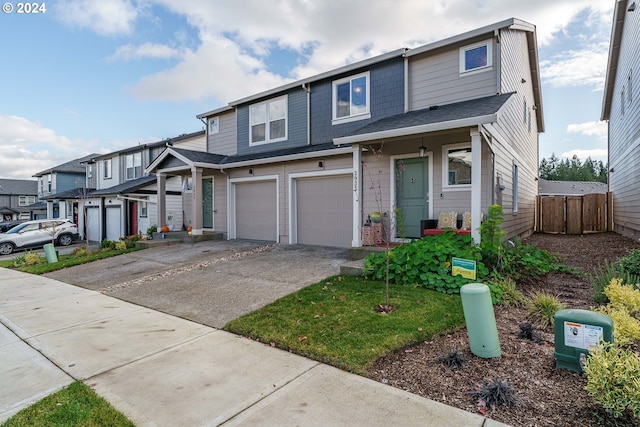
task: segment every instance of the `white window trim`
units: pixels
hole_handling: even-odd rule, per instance
[[[219,116],[217,116],[209,118],[208,125],[208,134],[218,134],[219,132],[220,119]]]
[[[370,72],[369,71],[343,78],[332,82],[332,125],[340,124],[354,121],[363,120],[371,118],[370,87]],[[367,112],[338,118],[337,115],[336,105],[337,95],[337,86],[346,82],[348,82],[366,75],[366,111]]]
[[[35,203],[35,196],[21,195],[18,198],[18,206],[25,207],[23,206],[28,206],[34,203]],[[21,200],[23,199],[24,201]]]
[[[489,39],[484,41],[470,45],[459,48],[459,69],[460,75],[470,75],[475,73],[480,72],[486,71],[492,69],[493,62],[493,58],[492,47],[493,43],[491,39]],[[465,66],[465,53],[470,50],[483,46],[487,46],[487,65],[485,66],[467,70]]]
[[[284,141],[288,140],[288,95],[284,95],[279,97],[270,99],[259,103],[253,104],[249,106],[249,146],[257,146],[272,143]],[[270,137],[270,130],[269,125],[270,121],[269,112],[269,104],[284,99],[285,105],[285,133],[284,137],[272,139]],[[259,106],[261,105],[266,105],[266,111],[265,134],[265,140],[261,141],[253,142],[251,128],[253,124],[251,121],[251,108]]]
[[[455,144],[443,145],[442,150],[442,190],[446,192],[447,191],[467,191],[471,190],[472,184],[468,184],[448,185],[449,181],[448,154],[449,150],[452,150],[464,148],[472,148],[471,142],[466,143],[459,143]]]
[[[138,179],[138,178],[142,177],[142,153],[138,152],[134,153],[133,153],[125,155],[125,179],[126,181]],[[127,172],[129,168],[127,165],[127,160],[131,155],[132,161],[132,165],[131,169],[133,170],[133,174],[132,178],[127,177]],[[139,156],[140,160],[140,175],[136,177],[136,155]]]
[[[104,160],[103,161],[103,169],[104,167],[103,175],[103,179],[111,179],[112,177],[112,159],[106,159]]]
[[[512,193],[512,212],[515,216],[518,212],[518,193],[519,169],[518,165],[514,163],[512,167],[512,176],[513,174],[512,181],[513,186]]]

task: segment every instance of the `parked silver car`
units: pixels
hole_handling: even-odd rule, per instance
[[[5,233],[0,234],[0,255],[7,255],[17,250],[40,247],[48,243],[54,243],[59,245],[66,246],[70,245],[74,239],[78,238],[78,227],[68,219],[47,219],[39,220],[27,221],[15,226]]]

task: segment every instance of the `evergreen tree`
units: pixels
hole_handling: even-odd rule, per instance
[[[608,179],[608,166],[601,161],[593,161],[589,156],[584,163],[575,155],[570,159],[566,158],[561,161],[553,152],[549,159],[543,158],[540,163],[539,170],[539,174],[542,179],[550,180],[563,181],[601,182],[606,183]]]

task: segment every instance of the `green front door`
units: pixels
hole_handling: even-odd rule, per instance
[[[213,182],[212,178],[207,178],[202,180],[202,199],[203,207],[202,205],[203,213],[203,228],[207,228],[212,229],[213,227]]]
[[[396,225],[396,237],[418,238],[422,237],[420,226],[420,221],[429,218],[429,183],[428,158],[409,158],[395,160],[396,182]]]

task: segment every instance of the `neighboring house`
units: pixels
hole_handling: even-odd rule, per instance
[[[168,147],[146,170],[156,174],[159,190],[169,175],[190,176],[193,194],[192,215],[187,220],[196,235],[210,229],[225,233],[229,239],[242,238],[282,242],[351,247],[361,246],[361,227],[371,213],[380,210],[393,231],[397,229],[395,213],[401,213],[404,226],[391,237],[421,237],[420,221],[449,211],[471,212],[474,239],[479,242],[478,226],[489,205],[499,202],[506,212],[503,227],[508,236],[525,235],[533,231],[538,169],[538,134],[544,130],[535,26],[514,18],[414,49],[401,49],[235,101],[224,107],[198,115],[207,125],[207,153]],[[164,192],[159,191],[158,216],[164,218]]]
[[[80,229],[86,230],[91,241],[117,240],[121,237],[140,233],[144,234],[151,225],[161,226],[166,225],[171,229],[180,230],[185,226],[183,219],[183,188],[188,188],[188,182],[184,182],[180,176],[169,176],[164,185],[166,208],[162,220],[158,220],[157,211],[157,181],[155,176],[149,176],[144,169],[167,147],[185,147],[190,150],[202,152],[206,150],[205,131],[199,131],[152,143],[139,145],[103,155],[96,155],[86,162],[87,169],[91,168],[95,171],[96,187],[81,204],[82,217],[80,221]]]
[[[91,154],[91,155],[76,159],[40,172],[34,175],[38,180],[38,186],[37,193],[40,200],[46,202],[46,218],[67,218],[79,226],[78,209],[78,194],[86,194],[91,190],[95,188],[95,173],[93,168],[87,168],[86,162],[98,154]]]
[[[640,176],[637,171],[640,160],[640,98],[638,77],[640,73],[640,45],[637,40],[640,29],[640,2],[628,0],[617,0],[615,4],[613,24],[604,93],[601,119],[608,121],[608,140],[609,190],[612,194],[614,231],[627,236],[636,238],[640,237]]]
[[[539,196],[580,196],[588,194],[606,194],[608,191],[608,186],[606,183],[598,182],[566,181],[556,181],[541,179],[539,181]]]
[[[22,219],[27,220],[32,219],[32,213],[31,206],[35,204],[38,200],[37,183],[35,180],[0,179],[0,222],[18,220]]]

